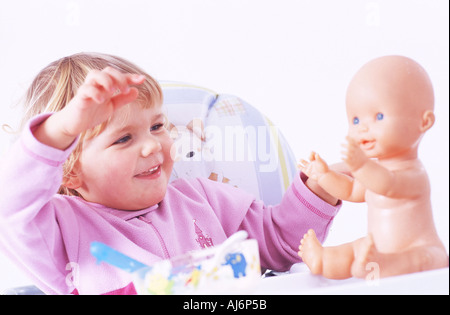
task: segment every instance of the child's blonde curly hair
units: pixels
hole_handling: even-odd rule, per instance
[[[145,108],[150,108],[156,105],[162,105],[163,96],[161,88],[157,81],[141,69],[132,63],[122,58],[110,55],[97,53],[78,53],[58,60],[53,62],[39,72],[28,89],[26,93],[24,102],[25,106],[25,114],[21,125],[23,127],[28,120],[39,114],[49,112],[56,112],[61,110],[68,104],[84,81],[88,73],[92,70],[102,70],[108,66],[116,69],[122,72],[143,75],[147,78],[144,83],[136,87],[140,93],[136,101]],[[81,153],[83,140],[94,137],[103,131],[108,121],[81,134],[78,144],[64,164],[63,168],[65,180],[71,176],[77,176],[73,172]],[[58,192],[60,194],[80,196],[77,191],[67,188],[62,184]]]

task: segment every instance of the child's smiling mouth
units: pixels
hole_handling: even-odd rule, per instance
[[[159,164],[143,172],[136,175],[135,176],[136,178],[145,179],[153,179],[159,177],[161,174],[161,164]]]

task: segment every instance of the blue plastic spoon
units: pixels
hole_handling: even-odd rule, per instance
[[[132,273],[142,268],[149,266],[142,263],[122,253],[115,250],[101,242],[92,242],[90,247],[90,251],[93,256],[97,259],[97,264],[100,264],[102,261],[126,271]]]

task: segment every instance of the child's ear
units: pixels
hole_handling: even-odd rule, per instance
[[[69,189],[71,189],[75,190],[81,187],[82,183],[82,181],[80,176],[78,172],[75,171],[77,170],[72,170],[71,172],[63,177],[62,185]]]
[[[428,110],[423,114],[420,129],[421,132],[424,132],[428,130],[434,125],[435,119],[435,115],[432,110]]]

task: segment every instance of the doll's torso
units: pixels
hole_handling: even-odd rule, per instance
[[[387,165],[388,169],[397,173],[406,172],[413,175],[414,189],[421,192],[413,196],[387,197],[367,190],[365,196],[368,207],[368,230],[372,235],[377,249],[381,252],[389,253],[402,251],[412,247],[429,244],[436,244],[440,242],[434,226],[430,196],[430,187],[427,174],[419,160],[410,161]]]

